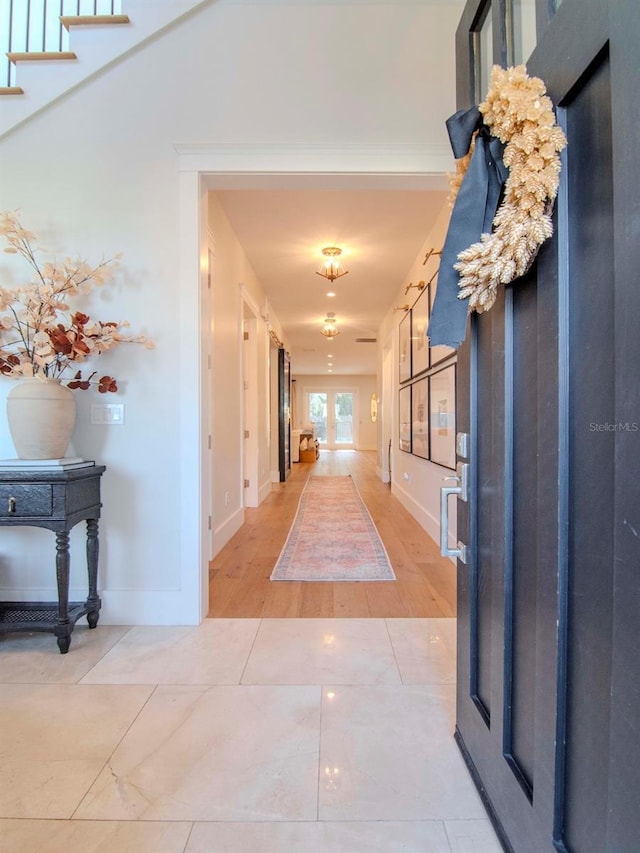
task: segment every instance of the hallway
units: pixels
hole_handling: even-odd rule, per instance
[[[375,451],[322,450],[317,463],[294,463],[287,483],[274,485],[271,493],[259,508],[246,510],[246,523],[210,564],[210,617],[246,618],[333,617],[454,617],[456,610],[456,571],[453,562],[440,556],[438,547],[377,476]],[[348,475],[352,476],[381,536],[397,578],[387,582],[271,582],[269,578],[294,519],[300,496],[309,475]]]

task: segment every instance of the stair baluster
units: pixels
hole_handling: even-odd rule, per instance
[[[89,26],[123,24],[129,23],[129,17],[120,13],[121,0],[43,0],[0,0],[0,53],[7,57],[6,72],[0,80],[0,95],[24,95],[23,89],[17,84],[17,64],[26,61],[52,61],[77,59],[76,54],[69,49],[69,29],[74,26]]]

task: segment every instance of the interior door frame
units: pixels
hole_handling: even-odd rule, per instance
[[[258,406],[258,325],[259,309],[244,287],[241,285],[242,321],[240,325],[243,339],[240,349],[241,356],[242,406],[241,440],[242,456],[241,488],[239,493],[243,495],[243,506],[256,508],[259,504],[259,448],[258,435],[259,431]]]
[[[278,432],[279,462],[279,482],[286,482],[291,472],[291,366],[290,355],[282,345],[278,350],[278,417],[279,421]]]
[[[180,559],[179,596],[174,589],[157,594],[157,613],[173,612],[185,624],[199,624],[207,615],[209,604],[209,492],[212,475],[208,466],[208,396],[213,393],[207,381],[206,350],[213,332],[201,319],[208,316],[202,306],[206,283],[207,234],[209,226],[208,192],[220,189],[238,188],[293,189],[298,188],[349,189],[406,188],[408,183],[417,190],[446,189],[452,159],[448,147],[402,143],[349,145],[342,143],[228,145],[224,143],[175,143],[177,192],[176,209],[178,224],[178,306],[181,318],[179,340],[182,379],[179,392],[180,424]],[[276,458],[270,457],[272,482],[277,482]],[[276,424],[271,423],[271,445],[277,448]],[[270,347],[270,358],[275,358],[274,347]]]

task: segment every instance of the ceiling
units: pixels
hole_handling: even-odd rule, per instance
[[[410,300],[410,296],[397,300],[407,276],[446,200],[446,189],[300,189],[282,190],[260,189],[219,189],[215,191],[282,328],[291,357],[293,374],[374,374],[377,370],[377,348],[375,343],[357,343],[355,338],[376,338],[379,325],[389,309]],[[343,249],[342,259],[349,273],[332,283],[316,274],[323,260],[321,248],[335,245]],[[324,319],[329,311],[334,312],[340,334],[330,341],[320,334]],[[335,291],[335,297],[327,297],[328,291]]]

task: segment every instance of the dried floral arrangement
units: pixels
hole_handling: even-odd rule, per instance
[[[502,201],[494,218],[492,231],[460,253],[454,267],[459,273],[459,299],[468,299],[471,311],[484,312],[494,304],[499,284],[507,284],[526,273],[535,259],[541,244],[553,234],[551,214],[558,188],[561,164],[559,154],[568,143],[562,129],[556,125],[552,102],[546,94],[546,87],[540,78],[528,76],[524,65],[505,69],[494,65],[487,99],[478,106],[491,133],[505,144],[503,161],[509,170]],[[457,174],[451,178],[451,193],[455,199],[468,165],[473,148],[473,142],[470,152],[457,163]]]
[[[0,287],[0,374],[13,378],[35,377],[42,379],[59,379],[77,363],[96,357],[123,343],[138,343],[152,349],[154,344],[143,335],[131,336],[122,333],[128,325],[125,321],[101,322],[80,311],[72,311],[68,303],[69,298],[88,292],[94,286],[100,286],[112,277],[120,256],[105,260],[94,267],[80,259],[65,258],[61,261],[39,262],[35,235],[24,228],[15,213],[3,212],[0,216],[0,234],[8,244],[4,252],[21,256],[32,270],[34,277],[28,284],[14,289]],[[85,390],[95,384],[101,393],[117,391],[117,381],[107,374],[96,379],[96,370],[85,378],[79,369],[66,383],[69,388]]]

